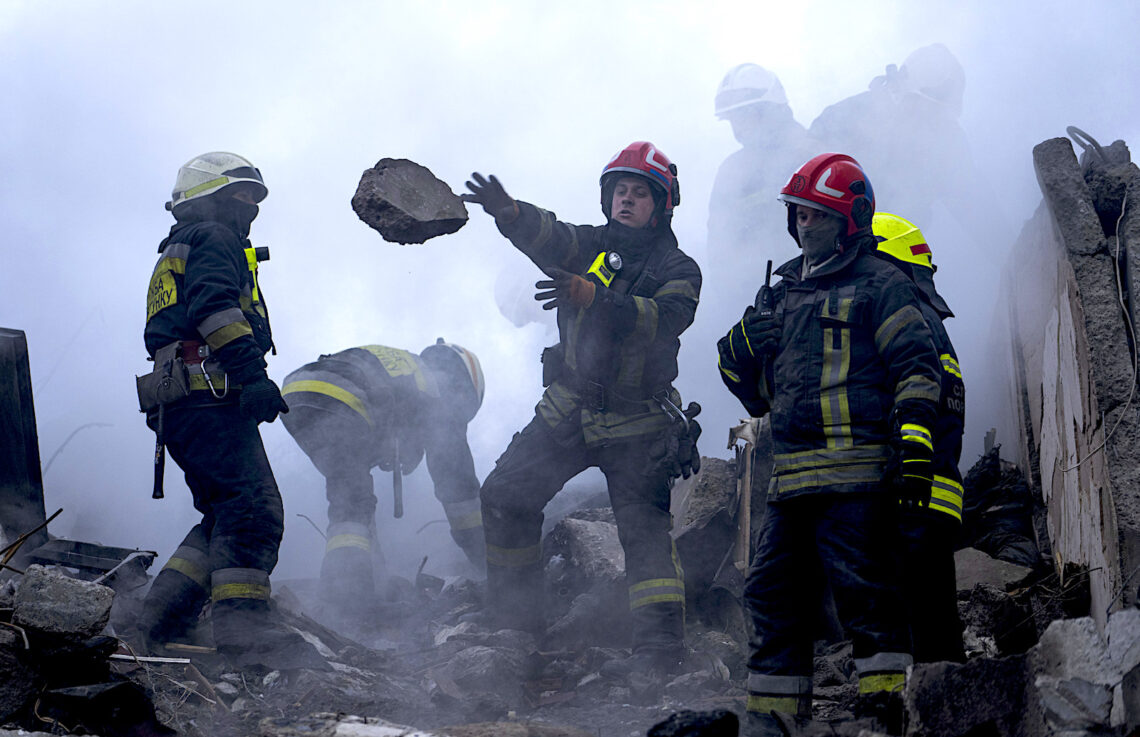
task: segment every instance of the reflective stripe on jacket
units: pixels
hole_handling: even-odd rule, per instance
[[[871,255],[863,244],[850,250],[806,279],[801,279],[802,256],[787,262],[776,271],[783,278],[774,288],[776,314],[782,325],[779,348],[771,359],[770,375],[758,365],[742,366],[740,381],[724,381],[750,412],[770,413],[774,447],[774,470],[771,491],[780,498],[824,491],[877,491],[893,436],[892,428],[906,424],[932,427],[939,395],[941,368],[930,332],[920,311],[919,291],[900,270]]]

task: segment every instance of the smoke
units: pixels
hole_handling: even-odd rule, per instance
[[[152,436],[138,413],[131,375],[147,371],[142,342],[144,293],[159,242],[172,222],[163,208],[178,166],[205,150],[231,150],[249,158],[262,170],[271,192],[251,230],[254,242],[272,250],[261,274],[278,348],[269,372],[277,380],[317,355],[371,342],[417,351],[441,336],[478,354],[487,376],[486,402],[468,430],[478,474],[483,479],[514,433],[528,421],[541,392],[538,354],[552,335],[541,323],[517,328],[497,310],[493,286],[504,268],[538,279],[538,271],[503,239],[481,211],[457,234],[406,248],[387,243],[355,217],[349,202],[361,172],[384,156],[415,159],[460,190],[471,171],[497,174],[511,194],[555,211],[569,222],[599,223],[597,176],[610,156],[632,140],[652,140],[679,166],[682,198],[673,224],[683,248],[705,266],[708,200],[716,169],[737,146],[727,125],[712,116],[712,96],[725,70],[742,61],[758,62],[779,74],[798,120],[806,126],[828,105],[865,90],[870,80],[920,46],[941,41],[960,58],[967,78],[961,122],[999,227],[977,247],[981,257],[959,265],[940,255],[959,238],[955,213],[937,210],[926,230],[940,264],[939,285],[961,316],[949,326],[962,354],[971,399],[1006,378],[987,374],[978,348],[990,330],[985,306],[1001,298],[995,278],[1009,244],[1039,199],[1030,161],[1031,146],[1075,123],[1103,141],[1139,139],[1128,49],[1140,9],[1125,1],[1104,4],[1096,17],[1059,2],[850,4],[664,3],[618,6],[594,1],[559,7],[520,3],[340,3],[319,12],[307,4],[201,2],[192,11],[138,1],[95,3],[5,3],[1,9],[0,214],[4,261],[0,274],[0,325],[27,331],[42,455],[50,454],[79,426],[101,423],[72,438],[45,477],[47,508],[65,507],[53,533],[169,554],[197,518],[174,464],[167,467],[167,499],[150,501]],[[323,481],[279,423],[263,426],[263,436],[285,499],[287,522],[278,576],[310,576],[318,569],[323,543],[298,512],[325,524]],[[698,313],[698,323],[682,337],[681,395],[722,410],[704,417],[703,453],[724,456],[725,427],[735,409],[715,373],[715,339],[728,328]],[[408,479],[406,520],[390,520],[388,481],[377,473],[380,525],[412,562],[451,544],[444,525],[419,526],[442,515],[423,468]],[[724,293],[746,305],[763,275],[763,258],[740,266],[738,284],[705,280],[705,303]],[[979,452],[989,407],[970,400],[966,459]],[[794,255],[790,238],[769,250]],[[885,183],[898,173],[887,169],[871,175]]]

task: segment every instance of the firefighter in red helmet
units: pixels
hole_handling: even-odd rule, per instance
[[[625,556],[633,630],[633,655],[608,671],[616,677],[633,673],[664,673],[677,668],[683,656],[684,582],[670,531],[670,486],[675,475],[688,476],[696,459],[696,405],[682,412],[680,395],[671,384],[676,377],[679,336],[693,321],[701,283],[700,267],[680,249],[670,223],[680,197],[676,166],[650,142],[636,142],[620,151],[601,171],[601,208],[608,221],[604,226],[575,225],[559,221],[553,213],[510,197],[495,178],[473,174],[465,200],[479,204],[494,217],[499,230],[549,277],[535,284],[545,309],[556,309],[560,342],[543,353],[544,393],[532,421],[516,435],[482,485],[481,495],[487,557],[489,615],[496,626],[543,631],[541,534],[544,506],[570,479],[591,466],[605,474]]]
[[[859,677],[861,710],[897,709],[906,667],[911,664],[909,634],[901,615],[892,550],[899,499],[909,505],[928,504],[931,494],[932,431],[939,397],[940,365],[914,284],[898,269],[876,256],[872,225],[875,202],[870,182],[854,158],[841,154],[821,154],[797,169],[778,197],[787,205],[788,229],[803,254],[780,266],[769,309],[750,307],[718,345],[720,372],[725,383],[753,417],[769,415],[775,451],[768,508],[745,587],[745,601],[754,625],[747,688],[750,732],[757,735],[784,734],[773,712],[810,717],[812,678],[813,609],[821,600],[824,576],[834,595],[838,615],[853,642],[853,657]]]

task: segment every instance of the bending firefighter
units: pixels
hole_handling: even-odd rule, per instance
[[[393,473],[396,517],[402,516],[401,475],[410,474],[425,456],[437,497],[443,505],[455,541],[475,566],[482,569],[485,557],[479,499],[479,485],[467,439],[467,426],[482,404],[485,383],[479,361],[472,352],[441,339],[417,354],[374,344],[325,355],[287,375],[283,390],[291,413],[282,418],[285,427],[326,479],[329,523],[321,572],[322,595],[345,615],[364,613],[374,593],[373,560],[376,542],[375,512],[377,504],[371,473],[373,466]]]
[[[963,626],[958,613],[954,555],[955,543],[962,525],[963,488],[959,465],[964,427],[965,389],[957,355],[942,322],[954,315],[935,287],[933,256],[923,234],[911,221],[889,213],[875,213],[872,230],[878,242],[878,254],[897,266],[917,285],[922,299],[919,306],[932,335],[941,365],[941,387],[937,419],[933,427],[933,479],[931,499],[928,504],[903,507],[900,518],[902,578],[904,605],[909,618],[916,662],[964,661]]]
[[[876,257],[871,227],[875,200],[869,180],[855,160],[843,154],[822,154],[801,165],[778,196],[787,206],[788,230],[803,253],[776,270],[781,279],[718,343],[720,372],[726,385],[753,417],[770,416],[775,459],[767,512],[745,586],[745,601],[754,625],[747,686],[750,735],[786,734],[776,715],[811,716],[814,608],[821,606],[824,576],[834,595],[838,616],[853,644],[853,659],[859,678],[858,712],[897,717],[906,668],[911,664],[909,633],[901,613],[893,549],[898,501],[923,505],[931,499],[931,431],[936,414],[941,369],[914,285],[900,270]]]
[[[509,197],[496,178],[474,174],[465,199],[479,204],[494,217],[500,232],[550,277],[536,284],[545,309],[556,309],[560,342],[542,354],[545,391],[532,421],[516,435],[482,485],[481,498],[487,546],[488,605],[495,625],[539,632],[543,631],[541,538],[544,507],[567,481],[589,467],[598,467],[605,476],[625,558],[633,625],[633,655],[612,676],[674,670],[683,657],[685,595],[682,572],[670,534],[670,487],[673,476],[690,474],[695,458],[695,404],[682,414],[679,395],[674,388],[680,335],[693,321],[701,283],[699,266],[679,248],[671,227],[672,210],[680,198],[675,166],[649,142],[636,142],[623,149],[604,168],[601,177],[601,207],[608,220],[605,226],[574,225],[559,221],[555,214]]]
[[[314,648],[299,635],[270,620],[270,574],[276,565],[283,528],[283,504],[258,431],[259,422],[270,422],[288,408],[267,372],[264,354],[273,346],[265,302],[258,283],[258,251],[248,242],[249,229],[267,192],[260,173],[246,158],[217,151],[194,158],[179,170],[169,208],[177,221],[159,248],[160,255],[150,281],[144,339],[155,369],[139,380],[140,405],[158,436],[157,465],[164,445],[182,470],[202,520],[189,533],[156,578],[144,602],[141,630],[152,646],[188,638],[208,600],[216,649],[239,665],[260,664],[273,668],[328,667]],[[154,495],[161,496],[160,478]]]

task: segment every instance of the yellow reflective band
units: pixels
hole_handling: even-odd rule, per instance
[[[924,319],[916,306],[906,305],[885,319],[874,335],[874,340],[879,354],[884,355],[896,336],[905,328],[913,324],[925,324]]]
[[[961,379],[962,375],[960,367],[957,361],[949,354],[941,354],[940,359],[943,370]]]
[[[454,517],[448,516],[451,531],[456,531],[479,528],[483,525],[482,521],[481,510],[477,510],[463,515],[458,515]]]
[[[231,323],[212,332],[205,338],[212,351],[216,351],[233,341],[244,336],[250,336],[254,333],[248,322],[243,321]]]
[[[607,253],[603,251],[598,254],[587,271],[587,274],[595,274],[605,287],[609,287],[615,277],[615,273],[608,266],[605,261]]]
[[[932,439],[929,430],[919,425],[913,424],[903,424],[900,431],[902,440],[906,441],[919,443],[933,451]]]
[[[211,596],[214,602],[230,599],[252,599],[269,601],[270,597],[270,587],[261,585],[248,583],[231,583],[218,585],[212,588]]]
[[[629,591],[631,595],[637,592],[652,588],[665,587],[673,586],[683,588],[683,581],[676,579],[664,578],[662,579],[652,579],[639,582],[629,587]]]
[[[640,597],[635,600],[630,600],[630,610],[654,604],[663,603],[675,603],[684,605],[685,601],[685,597],[683,593],[672,593],[668,594],[662,594]]]
[[[905,674],[901,673],[883,673],[881,674],[875,674],[859,677],[859,694],[867,694],[881,692],[897,692],[901,691],[905,683]]]
[[[326,541],[326,553],[342,548],[354,548],[369,552],[371,551],[371,545],[368,537],[356,534],[343,533],[332,536]]]
[[[190,188],[183,193],[183,200],[191,198],[197,194],[210,189],[222,186],[229,183],[230,179],[225,176],[221,176]]]
[[[201,588],[206,589],[208,584],[209,574],[199,566],[188,560],[183,558],[172,557],[163,567],[164,570],[169,569],[178,572],[190,579]]]
[[[933,479],[932,494],[930,505],[930,509],[944,513],[960,521],[962,520],[962,515],[964,491],[962,485],[946,477],[935,475]]]
[[[747,349],[748,348],[750,355],[754,357],[755,355],[748,339],[747,332],[744,327],[744,322],[743,317],[739,324],[741,334],[744,338]],[[735,352],[734,357],[735,359]]]
[[[937,403],[940,397],[941,388],[938,383],[922,376],[910,376],[897,383],[895,390],[895,403],[910,399],[919,399]]]
[[[207,380],[205,374],[195,373],[189,374],[189,385],[192,390],[199,390],[204,391],[210,388],[207,384]],[[209,379],[216,394],[226,390],[225,375],[220,373],[211,373]],[[237,388],[234,384],[229,388]]]
[[[646,343],[654,339],[657,333],[659,318],[658,305],[654,300],[634,295],[633,300],[637,313],[634,330],[634,335],[641,336]],[[644,351],[643,344],[638,344],[635,348],[635,355],[644,360]],[[619,381],[623,380],[619,376]]]
[[[350,407],[372,425],[371,419],[363,403],[354,395],[342,388],[328,382],[313,380],[300,380],[287,383],[282,390],[283,396],[298,392],[309,392],[328,396]]]
[[[820,399],[824,433],[827,445],[830,449],[851,447],[853,443],[849,402],[846,388],[850,364],[850,327],[836,328],[826,327],[823,331],[822,369],[820,379]],[[848,321],[853,299],[845,298],[839,300],[837,319],[844,322]]]
[[[746,708],[748,712],[767,714],[772,711],[789,714],[797,714],[800,697],[779,697],[748,694]]]
[[[486,549],[487,564],[505,568],[521,568],[536,565],[541,562],[541,549],[539,544],[521,548],[506,548],[487,544]]]
[[[729,370],[723,367],[718,357],[718,367],[722,374],[734,383],[741,383],[741,379],[736,373]]]

